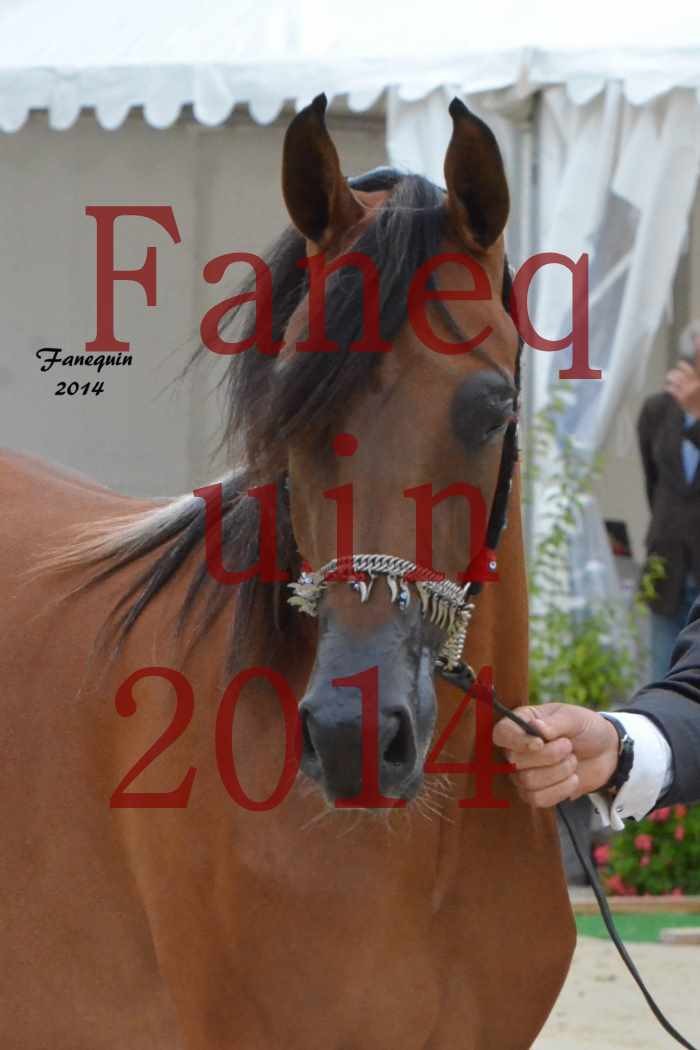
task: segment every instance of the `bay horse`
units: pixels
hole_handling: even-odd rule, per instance
[[[2,671],[1,1042],[14,1050],[525,1050],[541,1029],[565,979],[575,939],[553,814],[522,805],[505,774],[493,781],[503,808],[464,808],[475,787],[468,770],[438,778],[421,772],[429,747],[453,721],[460,695],[434,668],[446,634],[440,616],[425,616],[415,583],[384,571],[342,580],[303,575],[295,593],[310,612],[309,579],[317,604],[315,620],[286,600],[302,569],[327,565],[335,557],[340,505],[353,488],[353,549],[416,564],[416,504],[405,491],[467,482],[493,504],[517,386],[519,339],[508,309],[509,273],[503,244],[509,193],[498,147],[490,130],[457,100],[452,103],[453,134],[445,159],[446,193],[423,178],[381,168],[351,181],[343,177],[319,97],[292,120],[285,139],[282,185],[292,224],[266,258],[272,283],[274,353],[255,344],[256,305],[249,289],[231,308],[245,351],[231,355],[228,428],[233,466],[219,490],[222,563],[230,570],[256,565],[263,515],[273,513],[280,580],[254,574],[229,587],[209,572],[207,501],[200,492],[171,500],[135,500],[29,457],[6,452],[0,462],[2,509],[0,664]],[[490,667],[500,700],[513,708],[527,696],[527,600],[516,470],[496,581],[483,585],[466,642],[466,655],[475,668]],[[308,260],[322,252],[329,261],[348,251],[363,253],[378,265],[381,350],[362,350],[362,273],[347,266],[328,276],[324,312],[331,352],[296,352],[310,327]],[[432,565],[452,582],[464,571],[472,524],[469,500],[435,501]],[[431,280],[430,329],[446,343],[489,329],[472,352],[433,352],[408,321],[407,300],[415,271],[444,252]],[[373,669],[376,683],[377,783],[390,808],[334,806],[362,788],[364,675]],[[474,701],[449,737],[448,757],[466,763],[475,745]],[[299,699],[300,774],[289,758],[286,696]],[[495,295],[475,296],[463,260],[477,260]],[[270,797],[291,767],[294,783],[279,806],[254,805]],[[259,490],[271,484],[275,504],[265,506]]]

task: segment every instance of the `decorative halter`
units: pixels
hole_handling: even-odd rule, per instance
[[[345,559],[334,559],[315,572],[303,572],[297,582],[288,585],[295,594],[287,601],[309,615],[316,616],[321,598],[329,583],[346,581],[352,589],[358,592],[362,603],[369,599],[375,580],[383,576],[390,592],[390,600],[403,612],[410,606],[412,583],[421,603],[420,614],[445,630],[446,636],[436,662],[439,667],[451,672],[459,663],[474,605],[468,599],[471,583],[460,586],[437,573],[395,556],[379,554],[361,554]]]

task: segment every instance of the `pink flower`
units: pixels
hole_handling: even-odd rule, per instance
[[[662,823],[667,821],[671,814],[671,807],[663,807],[651,813],[648,818],[652,821]]]
[[[688,809],[686,805],[682,804],[678,804],[674,806],[674,814],[677,818],[682,819],[687,815]]]
[[[685,834],[685,827],[682,825],[678,825],[675,829],[674,834],[674,838],[679,842],[684,840]]]
[[[674,896],[679,897],[684,896],[684,892],[682,888],[680,887],[676,887],[671,891],[671,895]]]
[[[609,892],[615,893],[619,894],[623,892],[623,886],[622,881],[619,875],[613,874],[607,879],[607,888]]]
[[[640,851],[647,852],[651,851],[653,847],[653,841],[650,835],[644,834],[639,834],[634,840],[635,848]]]
[[[639,865],[640,863],[640,867],[645,867],[649,866],[650,862],[650,858],[648,854],[640,858]]]
[[[610,855],[610,845],[604,844],[594,848],[593,854],[595,862],[598,866],[602,866],[608,863]]]
[[[614,874],[607,879],[607,889],[611,892],[618,895],[624,895],[629,893],[630,889],[618,874]]]

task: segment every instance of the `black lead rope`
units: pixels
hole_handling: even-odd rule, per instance
[[[590,882],[609,936],[659,1024],[673,1039],[688,1050],[698,1050],[695,1046],[683,1037],[664,1015],[646,986],[617,929],[605,894],[594,866],[584,850],[580,846],[565,810],[564,804],[559,803],[557,809],[566,829],[575,852]]]
[[[664,1015],[646,986],[617,929],[604,891],[592,862],[580,845],[565,809],[565,804],[561,803],[556,806],[575,852],[590,882],[602,917],[610,938],[629,972],[639,988],[654,1016],[663,1029],[677,1042],[688,1050],[698,1050],[695,1046],[683,1037]],[[497,700],[494,695],[492,700],[480,691],[475,696],[492,705],[493,709],[519,726],[528,735],[545,741],[543,734],[530,723],[526,721]],[[464,693],[468,692],[475,680],[474,671],[466,664],[461,664],[452,671],[440,671],[441,675]]]

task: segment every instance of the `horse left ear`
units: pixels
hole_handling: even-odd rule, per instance
[[[284,140],[282,186],[284,199],[292,222],[305,237],[321,247],[359,220],[363,213],[363,207],[354,195],[341,171],[337,151],[325,125],[326,95],[321,93],[293,119],[287,130]]]
[[[460,99],[454,97],[448,109],[453,121],[453,133],[445,156],[444,169],[448,196],[447,205],[454,232],[473,250],[484,251],[491,247],[504,230],[510,207],[508,187],[500,151],[494,135],[490,128],[467,108]]]

